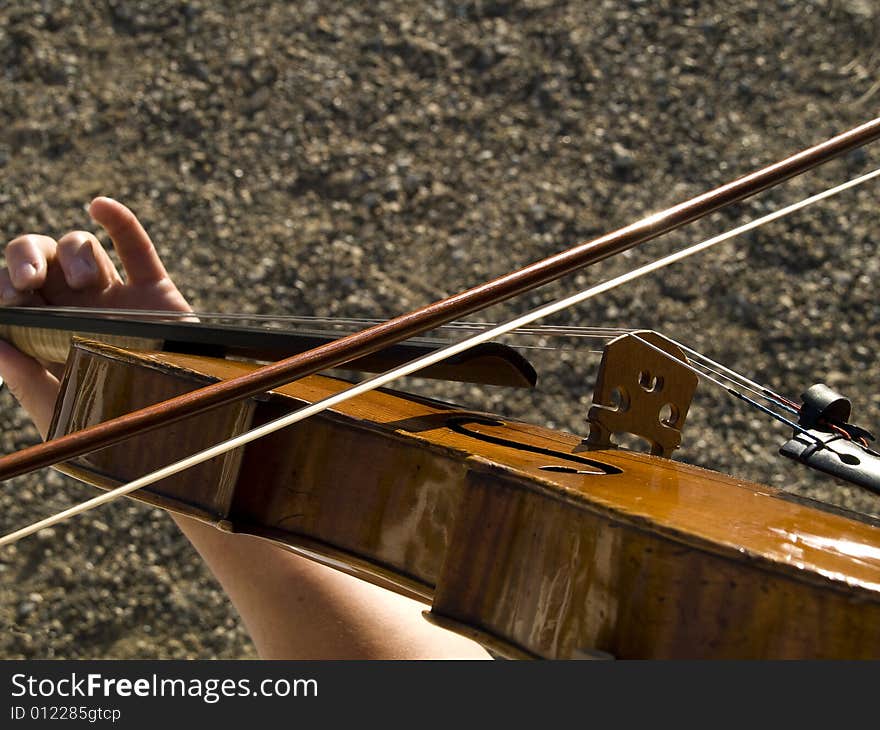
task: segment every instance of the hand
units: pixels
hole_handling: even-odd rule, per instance
[[[191,311],[190,307],[169,277],[147,233],[130,210],[115,200],[101,196],[90,203],[89,213],[109,234],[124,269],[125,281],[95,236],[87,231],[71,231],[57,241],[47,236],[34,234],[21,236],[10,242],[5,249],[7,267],[0,271],[0,300],[4,306],[36,306],[41,305]],[[5,380],[14,396],[28,412],[45,439],[59,388],[59,380],[44,364],[0,340],[0,376]]]
[[[246,623],[261,655],[267,658],[488,658],[484,650],[472,642],[435,627],[422,620],[420,604],[325,567],[256,537],[226,533],[182,515],[171,516],[210,566]],[[6,246],[7,268],[0,270],[0,303],[10,306],[40,304],[191,311],[189,305],[171,281],[148,236],[131,211],[111,198],[96,198],[89,207],[90,216],[108,232],[125,270],[125,282],[93,234],[76,230],[57,240],[39,234],[18,237]],[[41,363],[0,340],[0,373],[45,438],[59,388],[59,380]]]

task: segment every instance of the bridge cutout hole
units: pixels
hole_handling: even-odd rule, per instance
[[[647,392],[659,392],[663,386],[663,380],[662,376],[656,376],[647,370],[641,370],[638,375],[638,381],[640,386]]]
[[[839,454],[839,458],[845,463],[849,465],[856,466],[860,464],[860,459],[854,455],[845,453],[843,454]]]
[[[629,409],[630,403],[629,395],[626,389],[622,386],[617,385],[613,388],[610,395],[610,407],[619,412],[625,412]]]
[[[666,403],[661,407],[659,414],[659,421],[662,425],[670,427],[676,427],[679,421],[680,414],[678,408],[672,403]]]

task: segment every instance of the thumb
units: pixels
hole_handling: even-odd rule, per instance
[[[5,341],[0,340],[0,375],[5,381],[13,395],[28,413],[38,429],[41,435],[45,439],[50,425],[55,403],[60,387],[58,379],[48,371],[35,359],[26,355]]]

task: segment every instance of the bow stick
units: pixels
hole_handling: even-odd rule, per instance
[[[209,385],[166,401],[0,458],[0,481],[66,460],[118,442],[126,438],[233,401],[249,397],[305,376],[340,365],[553,281],[567,274],[622,252],[791,178],[844,153],[862,146],[880,137],[880,117],[757,171],[610,233],[468,290],[313,349],[260,368],[249,374]]]
[[[880,176],[878,169],[784,207],[725,232],[675,252],[570,296],[544,305],[505,323],[497,325],[381,374],[194,454],[4,536],[0,540],[1,548],[39,531],[112,501],[308,418],[342,403],[473,348],[546,317],[574,306],[605,292],[701,252],[749,231]],[[644,344],[667,357],[672,356],[643,340]],[[703,378],[706,374],[688,364],[682,363]],[[739,393],[727,388],[728,393],[743,398]],[[761,386],[744,379],[757,389]],[[721,386],[717,380],[709,379]]]

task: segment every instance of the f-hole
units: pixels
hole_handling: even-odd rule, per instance
[[[596,475],[609,475],[622,473],[621,469],[599,461],[572,454],[523,443],[514,440],[487,434],[468,428],[469,423],[496,426],[504,425],[501,421],[490,419],[480,419],[472,416],[450,418],[446,424],[449,429],[466,436],[486,442],[504,446],[522,451],[540,454],[549,457],[548,461],[558,459],[562,464],[549,464],[538,468],[547,471],[554,471],[560,473],[574,473]],[[571,461],[586,468],[579,469],[572,466]]]

